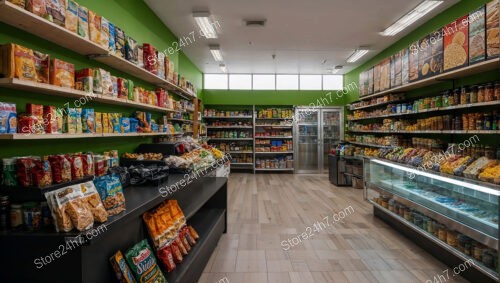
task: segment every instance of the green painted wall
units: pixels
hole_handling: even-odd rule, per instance
[[[86,0],[77,0],[77,2],[103,16],[122,29],[140,43],[151,43],[160,50],[164,50],[169,47],[177,40],[175,36],[147,6],[143,1],[131,0],[108,0],[104,1]],[[117,149],[121,152],[134,150],[139,143],[151,142],[153,138],[131,138],[112,138],[26,141],[0,141],[0,158],[5,157],[34,154],[35,155],[81,151],[91,151],[100,152],[111,149]],[[156,87],[138,79],[127,75],[100,63],[88,59],[67,49],[58,46],[39,37],[2,23],[0,23],[0,44],[9,43],[17,43],[39,51],[49,53],[52,58],[58,58],[74,64],[76,69],[87,67],[101,67],[110,71],[113,75],[131,79],[137,84],[152,90]],[[74,100],[62,98],[36,93],[0,88],[0,101],[17,103],[18,113],[24,112],[26,103],[33,103],[63,107],[66,103],[73,104]],[[183,53],[179,52],[171,56],[177,70],[201,90],[202,84],[202,74],[198,69]],[[88,102],[83,108],[92,108],[100,112],[118,112],[129,117],[134,112],[139,109]],[[156,118],[162,117],[160,113],[153,113]]]

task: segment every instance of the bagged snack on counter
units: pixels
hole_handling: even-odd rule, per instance
[[[165,54],[159,51],[156,56],[157,58],[156,63],[157,75],[162,78],[165,78]]]
[[[65,28],[72,32],[77,33],[78,31],[78,6],[79,6],[75,1],[71,0],[67,0],[66,15],[65,24]]]
[[[173,258],[171,247],[170,245],[165,245],[167,246],[162,247],[157,253],[160,260],[167,269],[168,273],[169,272],[173,271],[176,267],[176,265]]]
[[[110,261],[114,271],[117,279],[119,283],[136,283],[136,281],[121,252],[122,251],[117,251],[110,259]]]
[[[75,80],[75,72],[74,65],[64,61],[57,59],[52,59],[52,66],[50,70],[50,80],[51,84],[57,86],[70,88],[74,88]]]
[[[95,179],[94,183],[106,209],[109,215],[115,215],[120,213],[125,210],[125,199],[119,177],[107,175]]]
[[[78,5],[78,26],[77,33],[82,37],[88,40],[89,40],[89,26],[88,9],[85,7],[80,5],[79,7]]]
[[[36,70],[35,65],[34,54],[33,50],[24,47],[16,44],[7,44],[2,46],[1,52],[2,56],[0,66],[1,66],[0,71],[5,77],[12,78],[17,78],[23,80],[36,81]]]
[[[57,232],[67,232],[72,231],[74,227],[72,223],[71,218],[69,214],[66,210],[66,205],[67,201],[59,203],[56,199],[56,192],[60,192],[61,196],[66,195],[65,188],[58,190],[45,193],[45,196],[53,218],[55,227]]]
[[[196,240],[199,239],[199,236],[195,229],[190,225],[188,227],[190,235]]]
[[[130,133],[130,122],[129,118],[120,118],[120,132],[123,133]]]
[[[145,239],[135,245],[130,249],[126,253],[126,258],[128,263],[134,274],[137,281],[147,283],[168,283],[164,277],[162,272],[156,263],[156,259],[146,239]]]
[[[80,108],[76,108],[76,133],[79,134],[83,133],[82,118],[82,109]]]
[[[108,22],[109,26],[109,37],[108,42],[109,40],[108,50],[111,54],[115,54],[116,52],[116,47],[115,40],[116,36],[115,31],[115,25],[110,22]]]
[[[53,182],[57,184],[69,182],[72,180],[71,163],[67,158],[65,155],[53,155],[48,158],[51,166]]]
[[[175,263],[178,264],[182,263],[183,259],[182,253],[179,246],[177,245],[175,241],[173,241],[170,245],[172,253],[173,258]]]
[[[52,173],[50,163],[48,159],[49,158],[44,156],[42,160],[34,160],[33,177],[34,185],[40,188],[41,188],[52,185]]]
[[[89,33],[89,37],[91,41],[97,44],[101,44],[101,17],[94,12],[90,10],[88,12]]]
[[[122,58],[125,58],[125,33],[119,28],[115,26],[115,46],[116,50],[115,55]]]
[[[37,51],[34,51],[34,55],[35,69],[37,77],[37,82],[41,83],[45,83],[48,84],[50,80],[50,56]]]
[[[118,94],[118,98],[125,99],[128,97],[128,88],[129,90],[128,80],[127,80],[123,78],[118,78],[117,80]]]
[[[108,49],[109,47],[110,30],[109,29],[109,22],[106,18],[102,17],[101,18],[101,26],[100,31],[101,29],[100,40],[100,44],[103,48]]]
[[[82,109],[82,132],[85,133],[95,133],[95,118],[94,109]]]
[[[101,78],[102,82],[102,94],[109,96],[113,96],[113,83],[110,72],[106,71],[107,70],[100,69]]]
[[[76,89],[79,90],[86,92],[93,92],[93,73],[94,73],[93,69],[87,68],[76,71],[75,75],[76,79]]]
[[[43,106],[43,118],[45,130],[45,133],[50,134],[58,134],[60,133],[60,129],[58,128],[57,113],[56,107],[52,106]]]
[[[184,226],[182,229],[182,233],[184,233],[184,235],[190,245],[193,246],[196,244],[196,239],[192,236],[188,227],[189,226]]]
[[[26,10],[27,10],[32,13],[43,18],[46,18],[48,15],[46,5],[46,1],[44,0],[27,0],[26,3]]]
[[[96,69],[93,70],[93,92],[96,94],[103,94],[102,81],[101,69],[96,68]]]
[[[17,158],[16,162],[17,172],[17,176],[19,185],[23,187],[30,187],[34,186],[34,182],[33,177],[32,170],[35,166],[35,159],[30,157],[20,157],[22,158]]]
[[[95,186],[94,186],[94,182],[90,181],[79,185],[82,189],[84,197],[83,201],[92,214],[94,221],[101,223],[106,222],[108,218],[108,214],[103,204]]]
[[[25,0],[8,0],[8,2],[10,2],[24,9],[26,8],[26,5]]]
[[[10,103],[6,103],[0,102],[0,134],[11,133],[16,133],[17,131],[17,115],[16,104]]]
[[[138,63],[138,46],[137,41],[135,41],[132,37],[128,36],[126,36],[125,45],[125,59],[137,65]]]
[[[112,86],[113,90],[112,88],[112,96],[116,98],[118,97],[119,90],[118,87],[118,78],[114,76],[111,76]]]

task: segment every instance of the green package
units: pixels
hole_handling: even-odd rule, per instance
[[[168,283],[156,262],[156,259],[146,239],[145,239],[135,245],[127,251],[125,256],[129,266],[134,274],[138,282],[151,283]]]

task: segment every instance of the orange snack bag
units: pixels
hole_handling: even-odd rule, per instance
[[[50,71],[50,84],[62,87],[75,88],[75,70],[74,65],[63,61],[58,59],[53,59],[52,64]]]

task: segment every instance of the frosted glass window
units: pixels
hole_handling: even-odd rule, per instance
[[[279,90],[298,90],[299,88],[299,76],[297,75],[277,75],[276,78],[276,89]]]
[[[229,74],[229,89],[234,90],[251,90],[252,84],[252,79],[251,75],[250,75],[231,74],[230,76]]]
[[[343,88],[343,76],[341,75],[323,75],[323,90],[342,90]]]
[[[204,89],[222,89],[227,90],[228,88],[228,75],[222,74],[205,74],[204,77]]]
[[[253,89],[256,90],[275,90],[275,75],[253,75]]]
[[[300,90],[322,90],[322,76],[320,75],[300,75]]]

